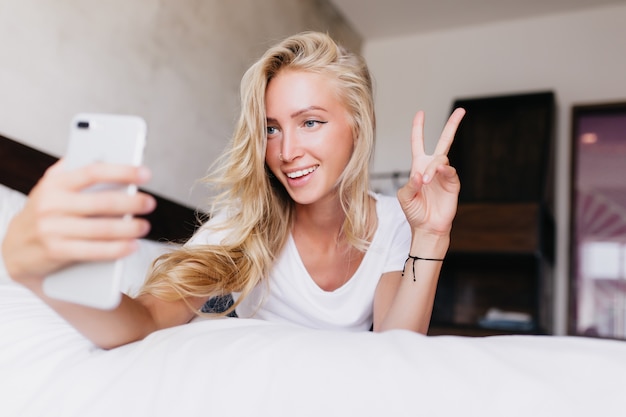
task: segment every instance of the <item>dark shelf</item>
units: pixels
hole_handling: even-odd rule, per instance
[[[431,334],[489,335],[494,334],[550,334],[552,301],[552,266],[554,250],[554,223],[552,213],[555,99],[554,93],[548,92],[462,99],[456,101],[452,108],[463,107],[468,112],[460,126],[449,154],[451,164],[456,167],[461,181],[461,191],[458,211],[453,224],[450,248],[443,266],[436,294],[431,323]],[[516,322],[509,328],[482,327],[479,323],[492,308],[509,313],[521,313],[530,318],[525,327]]]
[[[527,253],[466,252],[462,253],[449,253],[443,266],[437,290],[433,312],[433,322],[441,324],[474,326],[494,307],[501,310],[529,314],[535,323],[539,322],[539,302],[540,284],[538,278],[542,261],[537,255]]]

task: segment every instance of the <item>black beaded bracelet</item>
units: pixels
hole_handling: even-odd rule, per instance
[[[406,265],[409,260],[413,261],[412,267],[413,273],[413,281],[416,281],[415,270],[415,261],[418,260],[435,261],[439,262],[443,262],[445,260],[441,258],[425,258],[417,256],[413,256],[409,254],[407,259],[405,261],[402,272],[402,276],[404,276],[405,272]]]

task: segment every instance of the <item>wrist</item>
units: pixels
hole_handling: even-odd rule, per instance
[[[27,260],[21,263],[15,260],[15,252],[10,257],[10,250],[5,246],[3,241],[3,244],[0,248],[0,276],[3,275],[13,282],[24,286],[32,290],[32,289],[37,287],[37,283],[41,281],[45,275],[40,275],[27,271],[20,267],[20,265],[24,265]]]
[[[414,231],[413,232],[410,250],[410,255],[424,258],[443,259],[447,253],[450,243],[450,234],[448,233],[443,234],[420,231]]]

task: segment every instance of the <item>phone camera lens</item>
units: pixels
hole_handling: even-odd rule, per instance
[[[84,129],[88,129],[89,127],[90,126],[88,121],[78,121],[77,126],[79,128]]]

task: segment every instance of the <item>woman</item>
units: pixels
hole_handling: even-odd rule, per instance
[[[293,322],[311,327],[362,330],[372,327],[377,331],[399,328],[427,332],[439,273],[448,246],[460,185],[455,169],[449,166],[446,155],[465,111],[457,109],[447,123],[433,155],[424,154],[423,132],[424,114],[418,111],[412,128],[412,162],[410,179],[395,198],[371,194],[367,177],[374,141],[374,108],[369,71],[361,58],[344,50],[325,34],[307,32],[290,37],[266,52],[244,75],[241,87],[242,110],[231,144],[208,179],[217,192],[210,210],[213,216],[183,248],[158,259],[139,297],[125,297],[115,311],[101,311],[50,299],[40,290],[43,276],[75,261],[113,259],[133,252],[135,239],[146,233],[148,225],[139,217],[129,222],[110,217],[124,213],[143,214],[153,209],[155,201],[141,192],[135,196],[80,194],[81,189],[99,182],[144,183],[150,177],[145,169],[100,164],[69,173],[52,166],[32,192],[25,208],[11,223],[2,249],[6,266],[13,279],[31,289],[100,347],[108,348],[140,339],[156,330],[189,322],[211,297],[233,293],[238,316]]]

